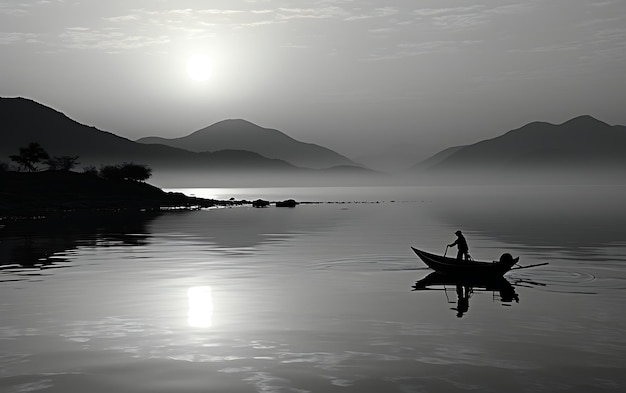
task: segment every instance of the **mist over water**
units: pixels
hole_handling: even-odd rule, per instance
[[[366,172],[341,169],[315,170],[305,170],[296,172],[252,170],[247,172],[235,171],[199,172],[160,170],[154,172],[150,183],[162,188],[244,188],[265,187],[383,187],[424,186],[500,186],[525,186],[530,187],[538,185],[544,186],[555,185],[567,186],[584,185],[626,185],[621,166],[612,169],[587,167],[583,168],[574,167],[567,169],[543,169],[527,170],[499,168],[459,169],[452,171],[419,169],[409,168],[386,172]]]
[[[42,223],[5,224],[0,230],[0,341],[0,390],[60,392],[84,390],[96,392],[203,392],[208,391],[259,392],[322,391],[326,392],[495,391],[527,392],[532,391],[619,392],[626,384],[622,365],[626,359],[625,317],[620,311],[626,298],[626,212],[622,205],[626,192],[623,186],[460,187],[456,186],[378,187],[296,187],[167,189],[220,199],[320,201],[291,208],[227,208],[69,220],[48,224],[57,231],[42,229]],[[465,233],[474,260],[496,260],[504,251],[520,257],[521,266],[549,262],[548,266],[512,271],[504,277],[514,292],[477,287],[471,292],[467,310],[460,312],[456,287],[444,283],[422,290],[413,290],[414,283],[431,273],[411,251],[410,245],[442,255],[459,228]]]

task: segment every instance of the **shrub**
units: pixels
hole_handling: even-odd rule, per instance
[[[99,170],[99,176],[107,180],[121,180],[122,178],[120,169],[118,165],[107,165],[105,166],[101,166]]]
[[[121,167],[122,176],[124,179],[138,181],[144,181],[151,177],[152,169],[145,165],[140,164],[128,163],[123,163]]]
[[[120,180],[143,181],[147,180],[152,175],[152,170],[148,166],[140,164],[128,163],[124,163],[120,165],[109,165],[100,167],[99,175],[103,178],[109,180]]]
[[[98,175],[98,171],[95,166],[86,166],[82,168],[82,173],[90,175],[96,176]]]
[[[58,157],[56,156],[45,161],[48,166],[49,170],[54,170],[69,171],[75,167],[78,163],[78,156],[62,156]]]

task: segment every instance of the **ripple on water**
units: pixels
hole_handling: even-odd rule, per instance
[[[394,271],[417,270],[426,270],[415,264],[415,260],[403,254],[394,255],[388,254],[384,255],[378,254],[367,254],[365,255],[357,255],[341,258],[318,261],[311,264],[311,269],[318,270],[334,270],[357,271]]]
[[[613,271],[584,269],[577,267],[570,269],[560,267],[554,268],[542,268],[537,269],[517,272],[513,272],[507,276],[510,281],[518,285],[528,285],[544,291],[561,293],[584,294],[596,294],[608,291],[621,290],[626,289],[626,276],[618,270]]]

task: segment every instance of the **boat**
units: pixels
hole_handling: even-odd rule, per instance
[[[501,277],[507,272],[512,269],[515,264],[519,261],[519,257],[513,258],[509,253],[503,254],[499,261],[485,262],[470,260],[460,260],[431,253],[411,247],[417,256],[429,267],[437,272],[451,276],[474,277]]]

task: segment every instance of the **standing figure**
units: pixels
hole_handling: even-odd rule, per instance
[[[460,230],[454,232],[457,238],[453,243],[448,245],[448,247],[452,247],[456,245],[458,249],[457,258],[458,262],[462,260],[462,257],[466,262],[469,258],[469,252],[468,254],[469,248],[467,242],[465,238]]]

